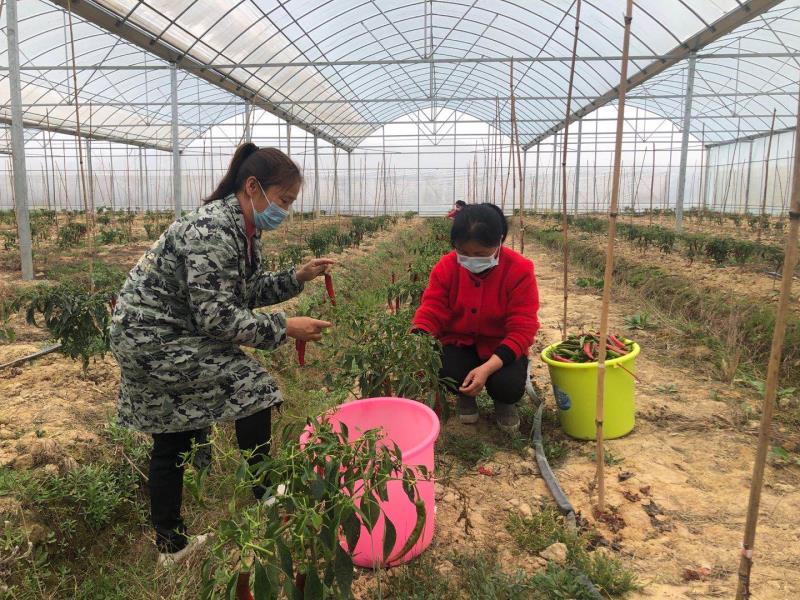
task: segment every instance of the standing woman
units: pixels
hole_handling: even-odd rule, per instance
[[[478,419],[477,395],[485,388],[494,402],[497,426],[510,434],[518,430],[520,421],[516,404],[523,395],[528,375],[528,354],[539,326],[537,315],[539,302],[533,262],[503,244],[508,231],[507,219],[495,204],[466,205],[455,215],[451,230],[451,244],[455,251],[445,254],[431,271],[429,283],[413,320],[415,330],[431,334],[443,343],[441,376],[456,381],[454,392],[458,393],[457,410],[461,423],[475,423]]]
[[[304,283],[329,271],[333,260],[316,259],[296,270],[273,273],[263,271],[259,234],[279,227],[302,186],[302,175],[296,164],[281,151],[245,143],[236,150],[225,176],[203,206],[174,222],[130,272],[117,300],[110,327],[111,349],[120,366],[119,424],[152,435],[153,443],[149,472],[151,515],[161,564],[183,559],[191,549],[206,540],[204,535],[189,540],[181,515],[183,471],[181,454],[190,450],[193,438],[202,441],[208,428],[213,422],[234,421],[238,446],[252,452],[251,466],[260,461],[268,451],[271,434],[271,408],[284,401],[274,381],[259,363],[241,350],[240,346],[271,350],[290,338],[316,342],[330,323],[306,317],[287,318],[284,312],[262,313],[253,309],[286,301],[302,291]],[[256,497],[268,501],[273,489],[267,482],[253,490]]]

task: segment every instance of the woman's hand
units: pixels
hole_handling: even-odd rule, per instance
[[[292,317],[287,319],[286,335],[301,341],[319,341],[322,337],[322,331],[332,325],[330,322],[320,320],[309,317]]]
[[[459,393],[469,396],[477,396],[485,386],[485,385],[490,373],[484,364],[474,369],[468,373],[464,381],[459,389]]]
[[[313,259],[298,269],[296,271],[295,275],[299,283],[304,283],[324,274],[330,274],[332,265],[336,264],[336,260],[320,258],[321,259]]]
[[[464,381],[459,389],[459,393],[469,396],[477,396],[485,386],[487,381],[490,376],[502,367],[502,360],[494,353],[488,360],[468,373]]]

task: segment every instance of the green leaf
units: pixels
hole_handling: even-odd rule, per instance
[[[334,559],[334,568],[336,580],[341,594],[346,598],[352,598],[353,563],[350,555],[344,549],[339,546],[336,551]]]
[[[309,571],[306,576],[304,591],[304,600],[319,600],[323,598],[324,594],[324,590],[315,565],[311,564],[309,568]]]
[[[383,556],[384,565],[387,563],[395,544],[397,537],[396,529],[391,520],[384,513],[384,524],[385,526],[383,544]]]
[[[277,592],[273,587],[273,585],[264,567],[257,558],[254,561],[254,579],[253,592],[254,600],[272,600],[277,598]]]
[[[228,583],[226,587],[226,597],[230,600],[236,600],[236,591],[239,573],[238,572],[234,572]]]
[[[354,552],[360,536],[361,528],[361,523],[354,510],[350,509],[343,523],[343,528],[348,548],[351,553]]]
[[[364,520],[364,524],[368,531],[371,533],[380,515],[380,509],[376,501],[372,498],[370,494],[365,493],[362,497],[360,503],[360,508]]]
[[[275,541],[281,568],[290,581],[294,579],[294,574],[292,556],[289,550],[282,539],[279,538]]]
[[[311,483],[310,488],[311,494],[314,500],[321,501],[324,495],[325,487],[325,481],[317,476]]]

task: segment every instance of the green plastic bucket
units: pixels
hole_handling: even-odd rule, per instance
[[[597,385],[597,363],[563,363],[552,360],[548,355],[559,343],[547,347],[542,352],[541,357],[548,366],[562,429],[570,436],[577,439],[591,440],[596,438],[595,416]],[[614,439],[626,435],[634,428],[635,422],[634,384],[635,360],[641,350],[638,344],[625,340],[626,343],[632,343],[632,351],[627,355],[606,361],[605,393],[604,400],[604,439]]]

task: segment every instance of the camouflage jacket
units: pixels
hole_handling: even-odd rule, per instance
[[[205,205],[173,223],[131,270],[117,300],[110,327],[111,350],[120,364],[119,423],[144,432],[157,433],[201,429],[218,420],[236,420],[283,401],[275,383],[259,363],[243,352],[239,345],[271,350],[286,340],[286,317],[283,312],[261,313],[253,309],[285,301],[303,290],[293,270],[272,274],[263,271],[258,233],[253,239],[250,253],[242,213],[237,198],[231,196]]]

